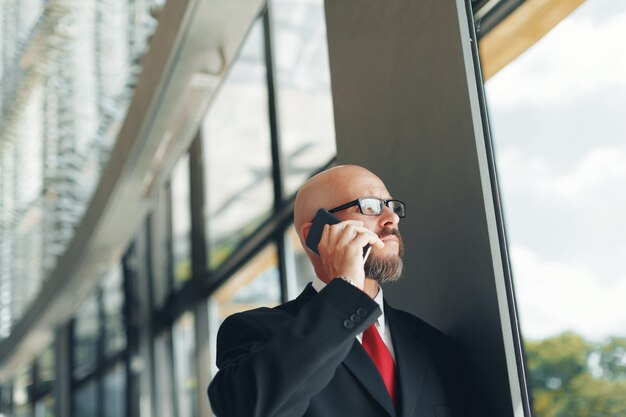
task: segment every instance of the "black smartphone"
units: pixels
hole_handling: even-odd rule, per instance
[[[313,220],[312,225],[306,240],[306,245],[317,254],[319,255],[318,246],[323,230],[325,224],[335,224],[341,222],[338,218],[324,209],[319,209]],[[371,247],[370,243],[363,248],[363,253],[364,259],[368,257]]]

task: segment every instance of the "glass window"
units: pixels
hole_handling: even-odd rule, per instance
[[[42,399],[38,401],[35,405],[35,413],[34,417],[55,417],[55,398],[51,395],[47,395]]]
[[[51,271],[71,240],[94,191],[116,136],[123,123],[141,67],[141,57],[149,47],[149,38],[157,26],[153,15],[155,2],[121,0],[65,2],[61,14],[57,13],[55,3],[48,0],[1,1],[0,14],[0,119],[3,149],[0,164],[0,192],[3,201],[0,205],[0,262],[3,280],[10,282],[15,296],[0,299],[0,334],[6,337],[12,324],[18,320],[35,298],[47,274]]]
[[[16,406],[14,409],[14,416],[17,417],[31,417],[32,408],[29,404],[25,406]]]
[[[102,286],[102,300],[103,304],[105,333],[103,342],[105,355],[109,356],[118,352],[124,349],[126,345],[126,336],[124,316],[124,310],[123,271],[121,265],[117,265],[109,270],[104,278]]]
[[[53,343],[51,346],[47,348],[37,360],[36,365],[36,383],[37,391],[36,395],[39,396],[43,394],[51,392],[55,381],[55,348]]]
[[[85,300],[77,313],[74,324],[73,337],[73,375],[75,379],[80,379],[95,369],[98,358],[98,338],[99,332],[98,305],[96,296],[92,295]]]
[[[3,414],[7,416],[11,415],[12,391],[12,386],[10,381],[6,381],[0,384],[0,415]]]
[[[41,263],[43,246],[41,202],[39,198],[42,190],[43,151],[42,146],[42,88],[35,88],[28,100],[22,122],[29,127],[21,130],[20,139],[16,144],[15,155],[15,166],[17,170],[14,174],[16,178],[15,186],[18,191],[14,196],[16,199],[15,203],[20,210],[20,220],[16,228],[17,234],[14,248],[15,252],[12,258],[7,260],[13,264],[13,271],[16,277],[20,278],[13,281],[14,293],[11,301],[14,303],[14,319],[18,319],[26,310],[40,289],[43,276]]]
[[[32,398],[32,387],[33,389],[32,373],[30,368],[25,368],[18,372],[13,385],[13,410],[16,417],[30,417],[31,407],[29,403]]]
[[[155,307],[161,307],[170,293],[170,256],[169,243],[170,235],[169,220],[168,189],[164,189],[159,192],[157,199],[157,206],[151,216],[151,254],[152,266],[151,270],[152,274],[152,289]]]
[[[120,363],[105,375],[103,381],[103,391],[104,417],[126,417],[126,374],[124,364]]]
[[[269,245],[232,276],[210,297],[208,305],[209,311],[209,325],[211,345],[210,349],[212,366],[215,366],[215,350],[217,334],[217,330],[225,318],[235,313],[264,306],[271,307],[278,305],[281,300],[281,291],[279,273],[277,248],[273,245]],[[216,373],[218,369],[212,368],[212,376]]]
[[[13,156],[12,146],[5,145],[4,151],[0,156],[0,197],[0,230],[2,234],[2,239],[0,239],[0,273],[2,277],[0,280],[0,339],[8,337],[10,335],[12,324],[15,319],[13,316],[13,308],[11,278],[12,270],[11,266],[11,261],[14,257],[14,248],[17,237],[15,227],[8,222],[9,215],[15,208],[15,200],[14,195],[16,191],[13,178],[15,165]]]
[[[128,307],[131,312],[131,318],[133,313],[141,310],[141,305],[147,305],[151,295],[142,284],[144,279],[149,273],[149,268],[147,262],[149,258],[146,253],[149,249],[145,248],[150,222],[148,218],[138,231],[132,244],[130,244],[124,256],[122,263],[122,270],[124,274],[124,279],[127,292],[124,302]],[[130,319],[126,326],[135,328],[139,320]],[[133,331],[131,328],[127,331]]]
[[[624,382],[626,365],[626,274],[626,223],[623,216],[626,211],[626,121],[623,110],[626,98],[626,52],[622,40],[626,38],[626,3],[609,0],[586,1],[531,48],[489,80],[486,89],[508,233],[511,261],[526,352],[536,416],[626,416],[626,386]]]
[[[323,0],[274,0],[270,2],[273,27],[274,55],[278,93],[278,116],[284,168],[286,197],[291,194],[312,174],[336,155],[334,123]]]
[[[194,417],[198,415],[197,404],[197,390],[195,332],[195,320],[193,314],[188,312],[181,316],[181,318],[175,323],[173,331],[174,351],[174,360],[176,383],[176,393],[178,412],[178,417]]]
[[[288,265],[287,277],[289,290],[288,295],[290,299],[297,297],[311,280],[315,277],[315,272],[311,263],[300,241],[293,225],[286,231],[286,239],[287,267]]]
[[[174,168],[171,181],[172,250],[173,254],[173,270],[174,286],[179,289],[185,282],[191,278],[192,272],[191,249],[191,216],[190,193],[190,161],[189,154],[185,154]]]
[[[83,417],[98,417],[98,393],[97,384],[95,381],[91,381],[76,390],[73,397],[73,408],[74,410],[73,415]]]
[[[231,68],[203,123],[205,143],[204,150],[206,208],[208,241],[207,247],[209,268],[214,268],[220,265],[246,237],[250,235],[270,215],[273,204],[273,190],[271,172],[270,132],[268,118],[268,98],[264,54],[262,22],[258,21],[251,29],[238,57]]]
[[[154,378],[156,402],[156,413],[157,417],[169,417],[174,416],[174,402],[173,395],[174,395],[172,367],[172,355],[171,336],[169,331],[165,331],[156,337],[154,343],[154,362],[155,378]]]

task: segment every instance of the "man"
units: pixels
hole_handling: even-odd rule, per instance
[[[370,171],[358,166],[339,166],[318,174],[302,186],[296,198],[294,220],[296,229],[317,276],[295,300],[272,309],[263,308],[236,314],[227,318],[219,330],[217,348],[217,364],[220,370],[210,384],[208,393],[215,414],[219,417],[372,417],[376,416],[433,417],[468,415],[463,406],[458,356],[447,337],[421,320],[386,304],[379,283],[397,280],[402,272],[403,245],[398,226],[405,213],[405,204],[392,198],[382,181]],[[319,256],[304,245],[319,207],[330,210],[341,222],[324,228],[318,247]],[[372,246],[370,256],[364,262],[363,249],[368,244]]]

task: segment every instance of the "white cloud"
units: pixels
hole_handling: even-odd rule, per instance
[[[626,13],[618,15],[598,26],[585,19],[567,19],[562,22],[529,50],[517,59],[514,65],[507,66],[492,78],[487,84],[488,97],[490,104],[498,106],[541,105],[556,103],[565,103],[589,93],[607,88],[626,87],[626,78],[622,69],[626,67],[626,50],[623,45],[623,41],[626,37]]]
[[[610,335],[626,335],[626,310],[624,306],[626,298],[626,275],[614,281],[613,285],[602,284],[596,273],[580,265],[561,263],[543,259],[530,249],[514,245],[511,252],[516,288],[517,301],[520,313],[523,335],[527,338],[542,338],[558,334],[567,330],[572,330],[590,339],[597,340]]]
[[[555,197],[572,201],[583,201],[594,191],[613,182],[626,183],[626,146],[605,146],[590,150],[578,162],[573,168],[565,172],[556,172],[545,156],[525,153],[520,147],[508,147],[498,153],[497,158],[500,179],[504,187],[504,191],[512,194],[524,190],[540,194],[544,198],[550,199]],[[624,188],[616,187],[609,198],[615,200],[614,196],[624,195]],[[555,155],[554,159],[559,160]]]
[[[529,154],[528,150],[522,148],[517,146],[509,146],[497,153],[497,158],[498,170],[504,178],[512,180],[517,179],[524,183],[528,183],[532,179],[540,180],[543,176],[548,175],[549,166],[544,156]]]
[[[537,185],[540,191],[571,199],[579,200],[584,198],[586,193],[613,180],[626,180],[626,147],[606,147],[595,149],[585,156],[571,172],[546,178]]]

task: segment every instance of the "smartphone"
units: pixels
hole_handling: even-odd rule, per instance
[[[319,255],[318,246],[323,230],[325,224],[335,224],[341,222],[338,218],[324,209],[319,209],[313,220],[312,225],[306,240],[306,245],[317,254]],[[366,260],[368,257],[372,246],[369,244],[363,248],[363,255]]]

